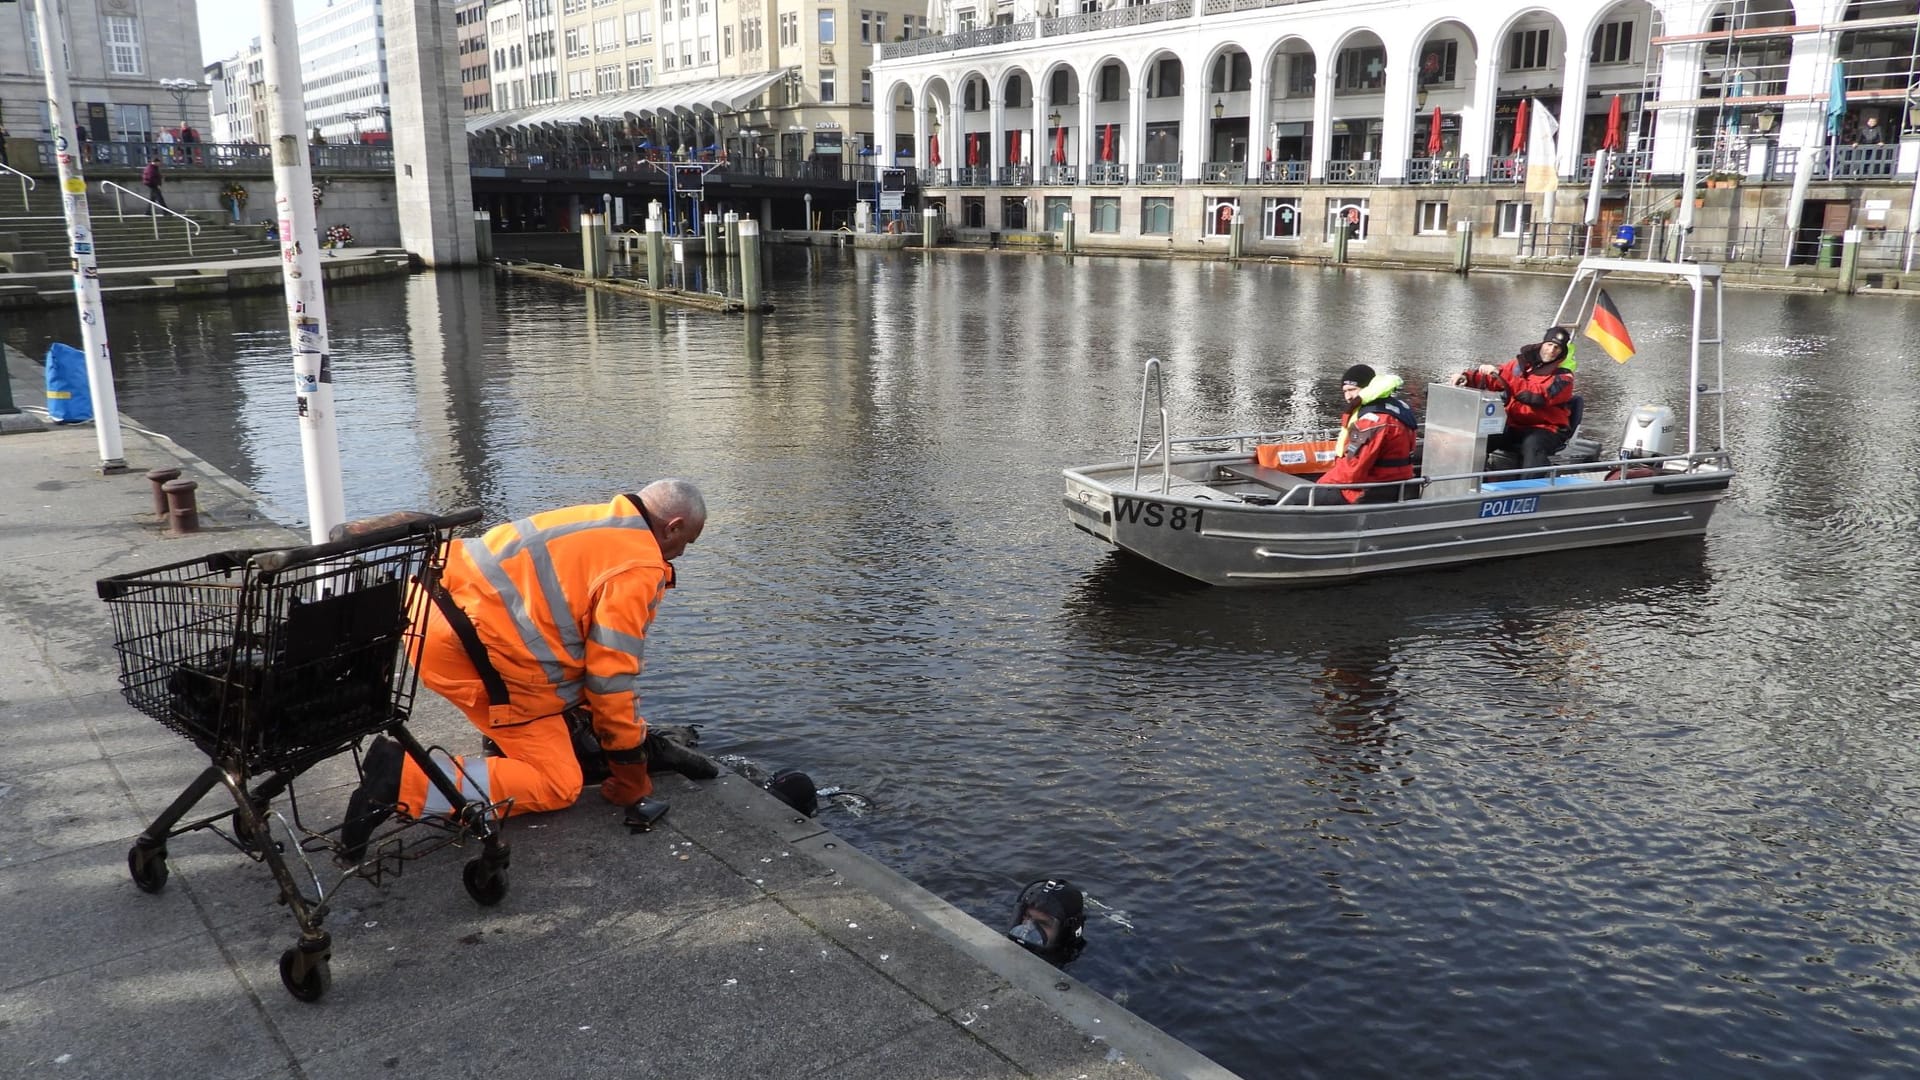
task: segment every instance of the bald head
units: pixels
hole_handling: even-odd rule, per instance
[[[676,558],[701,535],[706,521],[706,505],[700,492],[689,480],[670,478],[651,482],[637,494],[647,513],[652,530],[665,558],[670,562]]]

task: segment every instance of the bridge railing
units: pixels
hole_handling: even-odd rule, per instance
[[[156,157],[167,170],[197,173],[244,169],[250,171],[271,170],[270,147],[255,143],[234,144],[133,141],[88,141],[69,145],[80,157],[82,166],[139,170]],[[391,146],[362,144],[315,144],[308,147],[310,161],[315,171],[390,171],[394,165]],[[36,141],[38,164],[50,173],[56,166],[54,142],[45,139]]]

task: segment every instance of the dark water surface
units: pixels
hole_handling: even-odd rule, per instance
[[[646,695],[655,720],[706,723],[711,747],[868,792],[881,811],[829,822],[863,848],[995,926],[1027,879],[1065,873],[1099,900],[1075,975],[1248,1077],[1867,1076],[1919,1070],[1920,722],[1913,625],[1920,586],[1920,403],[1914,354],[1920,312],[1902,302],[1735,293],[1729,296],[1730,443],[1744,472],[1704,541],[1537,558],[1314,591],[1250,592],[1196,588],[1112,556],[1064,521],[1060,467],[1118,458],[1131,446],[1143,359],[1165,357],[1176,433],[1268,427],[1323,418],[1337,406],[1330,379],[1361,360],[1424,382],[1503,355],[1544,328],[1563,287],[1553,280],[1126,261],[779,252],[776,314],[762,325],[491,276],[439,274],[330,292],[349,513],[480,502],[492,518],[606,496],[662,474],[693,476],[708,489],[713,519],[656,624]],[[287,522],[305,514],[286,336],[278,297],[111,309],[122,408],[252,485]],[[1581,373],[1592,423],[1644,401],[1682,404],[1685,293],[1620,285],[1613,293],[1645,355],[1618,367],[1589,345]],[[38,352],[62,317],[8,328],[14,345]]]

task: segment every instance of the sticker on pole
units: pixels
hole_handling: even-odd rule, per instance
[[[84,195],[86,189],[84,179],[76,177],[71,177],[63,181],[63,189],[66,194]]]

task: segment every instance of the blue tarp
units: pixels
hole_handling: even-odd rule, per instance
[[[84,353],[67,345],[56,343],[49,347],[45,360],[47,406],[50,419],[57,423],[77,423],[89,421],[93,418],[89,382]]]

